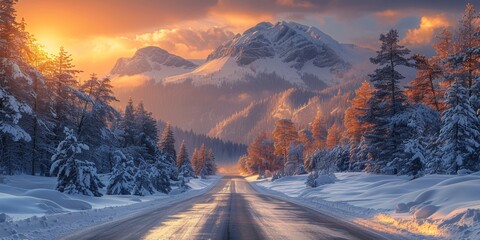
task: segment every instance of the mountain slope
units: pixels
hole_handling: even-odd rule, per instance
[[[338,88],[327,89],[321,92],[315,92],[292,88],[263,100],[252,103],[242,110],[219,122],[215,127],[210,130],[209,135],[210,136],[230,141],[248,144],[252,142],[259,133],[263,132],[272,133],[276,121],[280,119],[291,119],[295,124],[298,129],[307,128],[319,110],[325,118],[327,126],[331,126],[336,121],[342,121],[344,111],[348,106],[348,102],[352,95],[349,90],[342,93],[341,89],[355,89],[357,84],[352,83]]]

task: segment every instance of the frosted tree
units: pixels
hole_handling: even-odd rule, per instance
[[[299,144],[294,142],[291,142],[290,147],[289,145],[287,160],[285,164],[284,170],[284,174],[288,176],[295,175],[305,174],[306,173],[304,163],[303,154],[304,148],[303,144]]]
[[[366,141],[366,149],[368,160],[366,168],[367,172],[380,173],[395,173],[398,169],[387,168],[387,164],[391,162],[396,158],[402,158],[404,152],[402,148],[402,143],[405,138],[402,126],[396,126],[391,124],[390,119],[394,116],[403,112],[407,106],[406,97],[400,85],[399,81],[404,78],[396,69],[400,66],[410,66],[409,60],[405,57],[411,52],[403,46],[399,45],[399,37],[397,30],[390,30],[386,35],[380,34],[381,48],[377,53],[377,56],[370,59],[372,63],[382,66],[369,76],[374,89],[372,96],[368,102],[368,110],[366,114],[361,120],[366,122],[371,125],[364,136]]]
[[[157,147],[158,139],[158,134],[156,120],[152,117],[152,113],[145,110],[144,106],[141,101],[136,108],[134,112],[134,134],[135,132],[134,141],[135,145],[143,148],[145,150],[140,153],[146,161],[153,164],[156,154],[158,153],[158,145]]]
[[[150,178],[152,185],[156,190],[161,192],[166,193],[170,192],[171,188],[169,173],[172,172],[168,169],[170,168],[170,163],[167,159],[165,155],[159,151],[158,150],[155,158],[155,162],[149,169]]]
[[[463,84],[457,80],[451,86],[446,95],[446,104],[448,108],[442,115],[442,127],[438,139],[441,155],[443,159],[446,172],[450,174],[456,174],[458,170],[465,169],[475,171],[479,170],[478,150],[480,149],[479,136],[480,138],[479,120],[469,102],[468,97],[468,93]]]
[[[115,163],[114,167],[109,179],[109,183],[107,187],[107,195],[130,195],[135,187],[134,183],[135,179],[136,168],[134,164],[133,160],[130,156],[126,156],[120,151],[115,151],[113,155],[114,155],[114,159]]]
[[[165,128],[162,133],[159,146],[162,153],[165,154],[166,159],[168,163],[169,175],[172,180],[177,180],[178,178],[178,170],[176,166],[177,159],[175,147],[175,140],[173,135],[173,131],[171,129],[170,123],[167,123],[166,127]]]
[[[134,185],[133,192],[132,190],[133,195],[143,196],[154,193],[154,188],[151,181],[152,177],[152,173],[156,173],[151,168],[152,166],[144,161],[141,161],[135,174],[134,179]]]
[[[57,183],[56,190],[70,194],[80,194],[99,197],[103,195],[99,191],[99,189],[104,187],[103,183],[98,178],[95,165],[91,162],[79,160],[75,157],[83,151],[89,149],[87,145],[78,142],[73,130],[65,128],[64,133],[66,137],[65,140],[61,141],[58,146],[55,153],[52,157],[51,175],[57,175]]]
[[[216,167],[215,157],[212,150],[210,149],[209,149],[206,154],[206,160],[205,165],[207,170],[207,174],[210,175],[215,175],[217,171],[217,165]]]
[[[184,140],[180,146],[180,149],[177,158],[177,164],[179,175],[180,178],[187,179],[186,181],[188,182],[188,178],[192,178],[195,177],[194,171],[191,163],[189,158],[185,143],[185,141]]]

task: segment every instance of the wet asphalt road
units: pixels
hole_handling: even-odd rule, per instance
[[[234,239],[248,240],[263,239],[292,239],[296,240],[309,239],[382,239],[382,237],[353,224],[348,223],[299,205],[258,193],[241,176],[224,176],[212,190],[205,194],[194,198],[138,214],[108,223],[84,229],[61,238],[78,240],[85,239],[105,240],[112,239],[118,240],[125,239],[173,239],[177,240],[184,239]]]

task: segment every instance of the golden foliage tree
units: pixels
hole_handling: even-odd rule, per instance
[[[326,142],[326,146],[329,148],[332,148],[338,145],[339,145],[340,141],[342,137],[342,128],[337,124],[333,124],[328,130]]]
[[[365,115],[368,105],[368,101],[371,97],[373,91],[371,85],[366,81],[364,81],[359,89],[355,93],[355,97],[351,101],[351,106],[345,111],[344,120],[344,125],[346,129],[346,136],[352,143],[356,143],[360,142],[361,138],[368,128],[369,127],[368,123],[363,123],[359,121],[358,117]]]
[[[312,123],[311,124],[311,130],[313,135],[315,147],[319,148],[323,148],[325,145],[325,143],[327,135],[327,128],[325,118],[322,114],[320,110],[318,110],[316,115]]]
[[[287,158],[288,150],[289,146],[292,141],[297,142],[298,140],[298,134],[294,125],[292,121],[288,119],[280,119],[282,120],[278,120],[275,124],[275,128],[273,132],[274,140],[275,153],[277,156],[281,156],[285,159]]]

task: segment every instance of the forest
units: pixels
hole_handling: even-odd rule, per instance
[[[185,183],[193,177],[215,174],[216,170],[215,157],[212,150],[197,142],[192,160],[189,156],[187,146],[183,143],[177,149],[172,127],[166,123],[160,137],[157,121],[141,102],[135,104],[131,98],[123,111],[116,109],[113,104],[118,101],[114,95],[110,77],[100,77],[93,73],[87,81],[79,81],[77,75],[82,72],[74,67],[72,56],[62,47],[56,55],[48,54],[34,36],[25,31],[27,23],[23,20],[17,21],[15,6],[16,0],[0,1],[0,57],[1,61],[0,84],[0,175],[26,174],[57,177],[58,181],[56,189],[64,193],[101,196],[99,189],[105,187],[98,177],[98,173],[111,173],[106,194],[139,195],[151,194],[156,191],[167,193],[171,190],[171,186],[187,187]]]
[[[431,57],[413,53],[401,44],[397,30],[393,29],[379,37],[380,47],[370,61],[378,67],[359,87],[350,101],[350,105],[342,116],[333,121],[319,111],[308,127],[298,130],[290,119],[281,119],[276,122],[274,131],[261,133],[248,147],[248,154],[239,159],[239,166],[244,173],[258,174],[262,177],[273,176],[273,178],[311,172],[307,185],[315,187],[321,175],[334,178],[333,172],[351,171],[356,172],[363,171],[376,174],[407,175],[417,178],[427,174],[462,174],[480,171],[480,124],[479,120],[480,106],[480,28],[478,23],[480,19],[472,4],[468,4],[456,27],[443,29],[436,37],[436,41],[433,46],[436,53]],[[405,78],[401,72],[407,68],[417,69],[417,75],[405,85]]]

